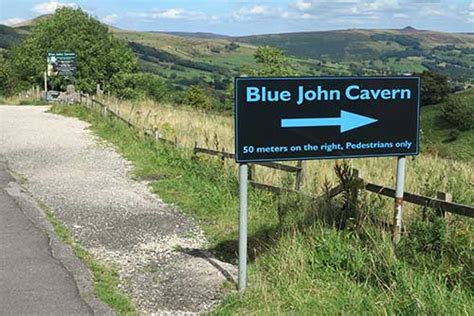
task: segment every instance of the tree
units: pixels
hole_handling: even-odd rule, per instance
[[[9,64],[3,54],[3,53],[0,52],[0,96],[8,95],[12,94],[11,89],[10,82],[12,74],[11,72],[11,68]]]
[[[443,118],[455,128],[461,131],[465,131],[469,130],[474,129],[474,105],[467,102],[467,100],[457,97],[450,97],[444,104],[442,108]]]
[[[421,100],[422,106],[433,104],[437,104],[446,98],[449,93],[448,77],[440,74],[427,71],[425,71],[420,74],[421,78]]]
[[[48,52],[72,52],[76,54],[77,73],[75,79],[75,83],[78,89],[90,92],[94,91],[98,82],[107,90],[112,79],[119,74],[134,72],[138,66],[137,59],[129,48],[121,41],[113,37],[106,26],[96,20],[80,9],[64,8],[57,9],[54,15],[49,18],[41,20],[34,28],[30,36],[12,48],[12,65],[21,81],[31,84],[40,84],[43,78],[43,73],[46,68],[46,58]],[[64,79],[58,77],[52,79],[55,85],[65,84]]]
[[[263,77],[268,76],[292,76],[296,74],[294,70],[291,66],[289,59],[281,50],[273,47],[267,46],[260,47],[255,51],[254,57],[257,62],[261,67],[257,69],[247,66],[243,70],[244,73],[253,76],[259,76]]]
[[[186,95],[184,99],[184,103],[195,108],[198,108],[207,110],[211,108],[212,106],[212,100],[210,96],[206,93],[205,89],[201,87],[198,85],[193,85],[186,91]]]
[[[110,89],[118,97],[126,99],[143,99],[148,97],[156,101],[162,101],[168,94],[168,87],[163,79],[155,75],[147,73],[121,73],[116,75],[112,81]]]

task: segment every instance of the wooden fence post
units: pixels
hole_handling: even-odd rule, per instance
[[[255,165],[253,164],[248,164],[248,177],[249,181],[255,181]]]
[[[300,160],[297,163],[297,167],[301,168],[296,172],[295,190],[297,191],[300,191],[304,184],[304,168],[306,163],[304,161]]]
[[[443,192],[437,192],[437,199],[440,200],[448,202],[452,202],[453,199],[451,194]],[[446,215],[445,211],[441,209],[437,209],[436,211],[438,216],[444,218]]]
[[[354,168],[352,172],[353,172],[354,185],[353,185],[351,194],[351,198],[355,206],[358,207],[361,194],[360,193],[359,181],[362,181],[362,172],[359,170]]]

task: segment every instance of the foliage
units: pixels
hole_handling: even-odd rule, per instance
[[[226,44],[225,46],[225,50],[226,49],[230,51],[233,51],[238,49],[239,47],[240,49],[240,45],[234,42],[229,43],[231,44]]]
[[[268,46],[264,46],[257,49],[254,55],[255,61],[262,67],[255,69],[246,65],[243,71],[246,74],[250,76],[268,77],[277,76],[290,76],[295,75],[295,71],[291,66],[289,58],[279,49],[272,47]]]
[[[111,92],[120,98],[136,100],[142,100],[148,97],[156,101],[162,101],[168,94],[168,87],[164,80],[155,75],[147,73],[120,73],[114,77],[110,87]]]
[[[215,73],[228,74],[228,70],[226,68],[201,62],[191,60],[182,58],[160,49],[144,45],[134,42],[130,42],[128,46],[144,60],[152,62],[164,62],[173,63],[176,65],[186,67],[203,71],[208,72]]]
[[[474,158],[474,130],[461,130],[468,126],[472,126],[474,101],[474,89],[470,88],[450,96],[444,101],[439,104],[423,107],[421,111],[421,126],[424,133],[422,145],[422,149],[426,151],[433,152],[442,157],[460,160],[472,161]]]
[[[24,36],[16,32],[15,29],[5,25],[0,25],[0,48],[8,48],[12,45],[17,43],[21,41],[21,40]]]
[[[208,110],[212,107],[213,103],[211,98],[209,94],[207,93],[205,89],[198,85],[194,85],[187,89],[185,97],[183,103],[192,107],[200,109]]]
[[[449,93],[448,77],[440,74],[427,71],[425,71],[420,74],[421,78],[421,102],[422,106],[430,105],[439,103],[446,98]]]
[[[467,131],[474,128],[474,103],[468,103],[465,99],[457,97],[451,97],[444,103],[442,107],[443,117],[447,122],[451,124],[456,128],[462,131]]]
[[[332,202],[301,201],[294,195],[278,198],[278,202],[266,193],[249,189],[249,268],[250,288],[244,293],[229,294],[214,313],[219,314],[313,314],[318,311],[330,314],[468,314],[473,307],[471,258],[472,254],[472,233],[469,225],[451,221],[444,223],[428,214],[416,219],[412,226],[407,226],[407,233],[398,249],[394,252],[389,235],[368,221],[356,230],[333,225],[334,221],[323,221],[320,215],[323,208],[328,216],[340,211],[342,203]],[[160,175],[160,179],[152,184],[153,189],[168,203],[175,203],[183,210],[198,220],[209,238],[212,251],[222,259],[235,263],[238,246],[235,210],[238,206],[237,178],[231,167],[219,164],[218,159],[191,156],[190,152],[140,138],[122,122],[117,120],[101,120],[99,115],[78,110],[81,117],[92,123],[92,128],[101,136],[115,144],[125,157],[134,163],[136,176]],[[361,213],[382,207],[375,202],[380,199],[372,195],[372,199],[365,199]],[[74,114],[78,107],[67,107],[59,110]],[[289,214],[293,218],[280,220],[279,226],[277,212],[281,215]],[[348,175],[347,167],[342,166],[339,173]]]
[[[471,249],[472,237],[468,233],[470,228],[468,220],[463,223],[462,220],[453,218],[448,219],[441,216],[436,210],[426,209],[418,216],[411,226],[407,236],[403,240],[398,252],[399,256],[404,260],[413,264],[424,266],[428,270],[435,271],[440,274],[447,283],[450,288],[463,285],[472,288],[474,287],[474,276],[470,266],[472,262],[472,253],[467,249]]]
[[[107,263],[98,261],[93,255],[76,242],[68,229],[54,214],[51,209],[41,202],[40,207],[44,210],[49,221],[52,225],[55,233],[63,242],[71,247],[74,253],[90,270],[94,278],[94,282],[95,294],[104,302],[121,315],[136,315],[136,309],[132,302],[120,289],[120,280],[118,272],[116,268]]]
[[[102,87],[108,89],[111,78],[119,74],[133,72],[137,67],[137,60],[130,49],[121,41],[114,38],[106,26],[99,22],[80,9],[64,8],[57,9],[55,14],[49,18],[40,21],[35,25],[31,34],[18,45],[12,48],[12,64],[20,80],[32,84],[40,84],[43,79],[43,74],[46,69],[46,58],[48,52],[74,52],[77,57],[77,73],[75,81],[78,90],[83,90],[87,92],[94,92],[97,83],[101,83]],[[67,83],[61,77],[55,77],[52,81],[52,85],[56,88]]]
[[[4,96],[5,95],[10,95],[12,94],[12,90],[11,83],[12,73],[10,65],[4,56],[4,54],[0,52],[0,95]]]

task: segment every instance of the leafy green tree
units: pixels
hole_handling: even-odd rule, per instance
[[[7,61],[3,54],[0,51],[0,95],[2,96],[11,94],[9,82],[11,74],[10,67],[10,66]]]
[[[163,79],[155,75],[148,73],[121,73],[116,75],[112,81],[110,89],[112,93],[121,98],[128,99],[143,99],[147,97],[159,102],[168,96],[168,86]]]
[[[264,46],[258,48],[255,53],[254,57],[260,67],[256,69],[252,67],[248,66],[244,67],[243,73],[252,76],[267,77],[280,76],[294,76],[296,73],[292,66],[291,66],[289,58],[279,49],[272,47],[268,46]]]
[[[420,74],[421,78],[421,100],[422,106],[433,104],[437,104],[446,98],[449,93],[448,77],[440,74],[427,71],[425,71]]]
[[[33,84],[40,84],[43,78],[43,73],[46,69],[47,52],[74,52],[77,57],[77,71],[75,82],[77,88],[89,92],[93,92],[98,82],[107,90],[113,78],[120,74],[134,72],[138,66],[137,59],[129,48],[121,41],[113,37],[106,26],[96,20],[80,9],[59,8],[51,18],[44,19],[35,26],[30,36],[12,48],[12,64],[21,81]],[[65,83],[61,77],[52,79],[55,86]]]
[[[205,89],[198,85],[192,85],[186,92],[186,94],[184,100],[184,104],[197,108],[208,110],[212,107],[212,98],[207,94]]]
[[[465,131],[469,130],[474,129],[474,105],[469,103],[464,99],[456,97],[450,97],[443,105],[442,110],[443,114],[443,118],[454,127],[461,131]]]

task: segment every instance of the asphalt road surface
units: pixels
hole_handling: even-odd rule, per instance
[[[150,191],[146,183],[134,181],[130,178],[131,164],[117,153],[115,149],[93,135],[88,129],[88,124],[79,120],[46,113],[48,108],[35,106],[0,106],[0,158],[7,161],[9,168],[24,180],[23,187],[37,200],[47,205],[58,219],[62,221],[80,244],[100,260],[112,263],[118,268],[121,282],[120,289],[130,296],[140,312],[149,313],[202,312],[210,309],[219,299],[223,281],[232,280],[236,273],[234,266],[216,260],[206,250],[207,242],[198,226],[175,207],[164,203]]]
[[[18,197],[11,196],[7,189],[14,190],[10,185],[14,183],[14,179],[7,170],[5,164],[0,162],[0,315],[39,315],[85,315],[92,314],[92,310],[80,297],[78,288],[72,275],[58,259],[54,257],[50,244],[50,239],[47,232],[40,227],[37,222],[29,217],[28,210],[22,208],[17,201]]]

